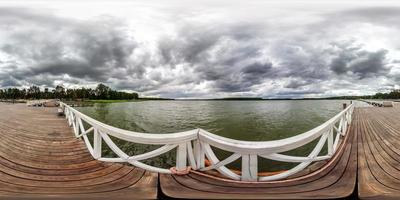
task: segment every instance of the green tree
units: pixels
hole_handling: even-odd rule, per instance
[[[96,99],[113,100],[134,99],[138,99],[138,93],[131,93],[113,90],[109,87],[104,84],[99,84],[94,90],[90,88],[83,88],[85,87],[74,89],[65,89],[62,85],[58,85],[50,93],[49,88],[45,88],[42,92],[38,86],[33,85],[27,89],[10,88],[4,89],[0,89],[0,99],[37,99],[42,98],[46,99],[53,98],[64,99],[62,98],[75,99]]]
[[[110,94],[112,90],[107,86],[103,84],[98,84],[98,85],[95,90],[95,92],[97,99],[110,99]]]
[[[55,98],[60,99],[61,99],[65,97],[65,90],[63,86],[61,85],[57,85],[55,89],[54,91],[53,89],[54,96]]]

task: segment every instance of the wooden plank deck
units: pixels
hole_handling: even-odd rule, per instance
[[[34,108],[21,104],[12,104],[0,103],[0,199],[119,199],[157,199],[157,174],[148,172],[128,165],[104,163],[93,159],[87,150],[83,141],[75,138],[64,117],[57,117],[56,108]]]
[[[201,199],[338,199],[352,197],[356,186],[357,166],[357,136],[355,127],[351,126],[349,131],[337,154],[326,164],[323,167],[304,175],[284,180],[267,182],[240,182],[217,178],[198,172],[193,172],[184,176],[169,175],[165,174],[160,175],[160,185],[162,193],[167,197],[172,198]],[[360,118],[358,109],[353,117]]]
[[[358,138],[359,142],[358,149],[358,195],[360,199],[400,199],[400,107],[397,102],[393,108],[377,108],[379,107],[359,109],[359,114],[364,116],[353,122],[358,128]]]
[[[91,156],[82,140],[74,138],[71,128],[67,124],[65,118],[56,116],[57,112],[55,108],[30,108],[22,104],[12,104],[0,103],[0,199],[156,199],[158,175],[127,165],[106,163],[94,160]],[[299,176],[277,181],[265,182],[241,182],[218,178],[202,173],[194,171],[187,175],[181,176],[164,174],[160,175],[160,186],[163,197],[185,199],[337,199],[350,197],[358,184],[358,197],[362,199],[400,199],[400,107],[398,103],[393,108],[377,107],[355,108],[353,116],[353,121],[349,131],[337,154],[321,168],[316,169]]]

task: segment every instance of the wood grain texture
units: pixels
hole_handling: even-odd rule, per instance
[[[334,157],[321,167],[298,176],[278,181],[262,182],[242,182],[213,177],[204,173],[193,171],[189,175],[182,176],[163,174],[160,175],[160,184],[161,190],[165,196],[172,198],[203,199],[337,199],[349,197],[352,195],[356,186],[357,166],[357,139],[358,128],[352,125]],[[358,120],[360,111],[356,109],[352,119]]]
[[[360,199],[400,199],[400,108],[397,103],[392,107],[377,107],[360,109],[360,113],[363,117],[354,122],[357,127],[359,127],[358,136],[359,143],[358,148],[358,194]]]
[[[57,117],[57,108],[29,107],[23,104],[12,104],[0,103],[0,199],[157,199],[157,174],[127,165],[101,162],[93,159],[81,139],[75,139],[73,134],[64,117]]]

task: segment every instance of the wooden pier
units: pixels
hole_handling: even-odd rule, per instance
[[[400,107],[395,103],[393,107],[359,107],[348,109],[326,123],[299,137],[280,141],[289,144],[281,148],[295,148],[299,141],[305,143],[315,138],[319,141],[314,150],[308,157],[285,156],[275,149],[271,149],[271,145],[283,146],[275,143],[257,143],[258,156],[263,156],[273,159],[300,163],[298,167],[278,175],[266,176],[257,173],[256,161],[242,149],[240,155],[233,154],[227,159],[218,161],[208,145],[221,145],[217,142],[222,140],[223,147],[236,151],[228,142],[236,142],[238,148],[253,148],[246,143],[222,139],[203,130],[197,130],[174,134],[165,140],[160,141],[159,136],[150,134],[145,136],[132,132],[128,132],[99,123],[85,116],[71,108],[66,112],[68,120],[57,115],[57,108],[29,107],[23,104],[12,104],[0,103],[0,199],[182,199],[343,199],[348,198],[371,199],[400,199]],[[131,141],[145,143],[166,144],[159,149],[139,155],[129,156],[123,152],[108,138],[108,134]],[[162,169],[146,165],[139,160],[154,157],[172,149],[177,147],[177,165],[174,170]],[[243,169],[241,174],[233,174],[223,165],[241,157]],[[120,156],[116,158],[102,158],[101,153],[102,140]],[[189,174],[179,175],[170,172],[179,171],[187,166],[193,166]],[[328,145],[328,155],[318,155],[323,145]],[[205,155],[210,158],[211,166],[203,166]],[[88,136],[91,131],[94,138],[91,146]],[[207,148],[199,150],[198,142]],[[248,165],[243,163],[247,159]],[[263,151],[270,154],[259,153]]]
[[[359,117],[353,121],[356,133],[358,136],[358,195],[361,199],[369,199],[373,200],[378,199],[400,199],[400,105],[399,107],[396,102],[394,108],[382,108],[358,109],[356,113]]]
[[[157,199],[157,175],[135,167],[116,163],[109,163],[98,161],[92,158],[83,141],[74,137],[70,127],[66,123],[64,117],[57,117],[57,108],[36,108],[28,107],[24,104],[8,104],[0,103],[0,199],[128,199]]]

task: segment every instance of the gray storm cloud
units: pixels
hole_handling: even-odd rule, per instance
[[[0,20],[2,28],[2,32],[6,35],[6,39],[0,47],[1,51],[11,56],[16,62],[4,67],[9,69],[7,74],[1,72],[3,80],[8,75],[10,80],[13,78],[22,83],[26,81],[33,84],[41,84],[34,80],[36,76],[46,75],[50,78],[56,78],[65,74],[75,78],[93,81],[106,82],[109,76],[116,76],[119,70],[132,72],[132,75],[139,76],[143,73],[143,69],[139,66],[134,66],[130,60],[130,56],[137,45],[134,39],[127,36],[123,31],[124,25],[114,19],[105,17],[89,21],[82,22],[59,18],[51,15],[47,16],[40,14],[32,13],[28,10],[12,9],[3,9],[0,10]],[[45,85],[53,86],[50,79]]]
[[[229,23],[222,21],[214,21],[198,23],[188,20],[180,20],[175,23],[175,36],[164,34],[156,41],[155,50],[149,50],[146,43],[139,40],[129,31],[136,26],[128,26],[128,20],[110,16],[101,16],[86,20],[59,17],[53,14],[44,14],[38,10],[0,7],[0,87],[23,86],[34,84],[52,88],[59,83],[79,85],[102,82],[118,89],[132,90],[151,95],[159,95],[167,97],[212,97],[248,95],[270,97],[293,97],[338,95],[346,82],[353,82],[346,85],[347,89],[365,92],[364,88],[369,87],[368,82],[374,79],[384,80],[386,85],[397,85],[399,80],[392,73],[399,63],[389,57],[390,53],[395,50],[381,47],[376,50],[367,50],[368,43],[361,43],[351,35],[342,34],[342,28],[361,23],[369,23],[381,26],[387,26],[398,31],[390,16],[398,16],[398,10],[393,8],[360,9],[319,15],[320,20],[304,25],[279,26],[262,22],[245,22]],[[380,89],[373,86],[372,90]],[[331,16],[340,16],[335,19]]]

